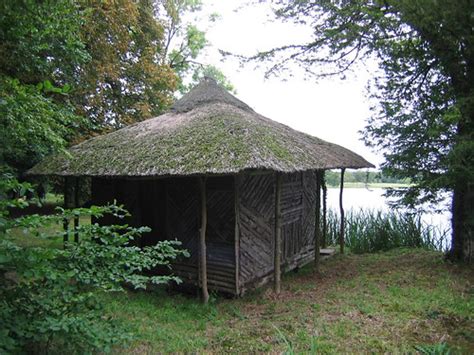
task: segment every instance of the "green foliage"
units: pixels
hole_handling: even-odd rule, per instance
[[[185,19],[194,13],[199,13],[202,7],[202,2],[199,0],[165,0],[161,5],[159,13],[165,29],[165,49],[166,61],[175,72],[178,78],[178,90],[180,94],[184,94],[197,84],[204,77],[211,77],[228,90],[235,93],[235,89],[220,69],[212,65],[205,65],[197,61],[199,56],[209,43],[206,38],[205,30],[201,29],[193,22]],[[215,22],[220,16],[214,13],[210,15],[209,22]]]
[[[419,353],[425,355],[448,355],[452,354],[452,352],[448,344],[446,343],[438,343],[440,344],[430,345],[419,345],[415,346],[415,350]]]
[[[71,85],[77,73],[77,69],[90,59],[79,34],[82,23],[82,13],[76,4],[69,0],[47,1],[23,0],[21,1],[3,1],[0,5],[0,142],[0,166],[4,169],[21,173],[48,154],[64,147],[67,141],[73,138],[72,131],[84,123],[74,113],[74,109],[69,100]]]
[[[0,6],[0,74],[15,78],[26,84],[36,84],[46,80],[50,80],[60,86],[71,82],[76,73],[78,64],[83,64],[89,60],[89,56],[80,37],[80,30],[83,23],[83,13],[75,1],[68,0],[21,0],[17,1],[1,1]]]
[[[14,79],[0,75],[0,139],[2,143],[0,147],[0,164],[11,170],[22,172],[51,153],[62,149],[73,136],[73,130],[85,122],[73,112],[73,108],[66,100],[67,92],[69,88],[65,86],[61,88],[53,86],[50,81],[41,82],[37,86],[21,84],[18,79]],[[65,96],[62,103],[57,102],[46,93],[53,93]]]
[[[0,122],[2,145],[0,153],[0,165],[21,174],[45,156],[98,132],[113,129],[160,114],[170,105],[177,81],[175,74],[168,64],[162,63],[163,53],[163,27],[154,15],[154,3],[148,0],[93,1],[49,0],[23,0],[19,1],[3,1],[0,5]]]
[[[345,219],[345,233],[344,237],[345,243],[353,253],[359,254],[364,253],[373,253],[402,247],[419,248],[423,248],[431,250],[443,250],[446,246],[446,237],[447,231],[438,230],[433,227],[427,225],[422,222],[420,216],[416,215],[398,212],[366,211],[361,210],[357,211],[350,210]],[[327,231],[328,243],[332,245],[338,245],[340,227],[340,219],[339,214],[332,210],[328,211]]]
[[[212,65],[209,65],[196,68],[192,75],[192,82],[186,87],[186,91],[188,91],[194,86],[202,80],[203,78],[208,77],[213,79],[219,84],[224,87],[228,91],[237,94],[236,90],[232,83],[231,83],[220,69]]]
[[[44,227],[68,219],[85,216],[99,218],[109,213],[121,219],[128,214],[122,207],[114,205],[99,207],[93,206],[88,209],[59,210],[57,214],[49,216],[30,215],[15,219],[8,218],[8,207],[28,205],[22,197],[14,200],[1,199],[0,210],[0,321],[2,328],[0,335],[0,352],[20,351],[47,352],[53,349],[57,352],[71,351],[75,353],[89,352],[93,350],[108,351],[115,345],[130,339],[130,334],[112,318],[103,315],[103,305],[100,301],[99,292],[124,291],[126,286],[144,290],[149,283],[160,284],[172,281],[179,282],[177,277],[160,275],[150,276],[144,272],[160,267],[168,267],[171,260],[181,256],[188,256],[187,252],[177,249],[180,243],[176,241],[166,241],[142,248],[133,245],[133,240],[151,229],[145,227],[135,228],[124,225],[101,226],[94,224],[80,226],[78,230],[83,240],[79,243],[66,243],[64,249],[37,247],[22,247],[11,231],[20,229],[24,231],[24,238],[57,238],[63,236],[63,232],[57,234],[45,233]],[[13,189],[19,194],[32,188],[27,184],[20,184],[5,176],[0,187],[3,195]]]
[[[201,4],[199,0],[174,0],[159,2],[147,0],[121,0],[117,1],[89,0],[22,0],[18,1],[4,1],[0,3],[0,138],[3,143],[0,148],[0,167],[21,174],[46,156],[98,133],[107,132],[135,122],[159,115],[171,105],[178,84],[183,88],[180,77],[188,75],[201,66],[193,62],[207,44],[204,31],[189,23],[183,23],[182,18],[200,8]],[[179,46],[170,47],[170,41],[174,38],[179,38]],[[224,76],[215,69],[210,69],[220,78]]]
[[[178,78],[165,59],[166,55],[163,24],[155,17],[154,4],[151,0],[130,0],[108,1],[106,7],[103,0],[82,0],[78,2],[83,10],[84,25],[81,29],[80,37],[86,46],[91,59],[88,63],[82,66],[73,99],[79,112],[91,120],[94,132],[101,132],[119,128],[129,124],[159,115],[172,103],[172,95],[176,88]]]
[[[305,43],[294,43],[255,55],[251,60],[272,60],[273,64],[268,70],[268,74],[280,74],[289,68],[289,63],[296,63],[317,76],[338,75],[344,76],[361,59],[376,60],[380,69],[371,83],[370,92],[375,104],[363,133],[365,142],[383,153],[386,161],[382,166],[385,174],[402,179],[408,178],[414,184],[407,189],[393,190],[391,194],[399,197],[402,204],[413,208],[427,202],[437,203],[447,189],[453,192],[453,230],[452,257],[471,260],[474,227],[473,208],[474,198],[471,183],[474,179],[474,64],[473,3],[469,1],[405,0],[373,1],[366,0],[348,1],[298,1],[276,0],[276,13],[278,17],[312,27],[313,38]]]

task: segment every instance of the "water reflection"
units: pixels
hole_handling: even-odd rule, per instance
[[[363,188],[345,188],[343,194],[343,202],[345,211],[349,212],[351,210],[356,211],[361,209],[368,210],[366,209],[374,210],[389,211],[390,209],[387,198],[383,196],[385,189],[381,188],[373,188],[369,189]],[[448,210],[442,213],[423,213],[421,217],[422,221],[434,231],[437,236],[444,235],[449,236],[451,231],[451,214]],[[339,188],[328,188],[328,196],[327,200],[328,208],[335,209],[339,209]],[[449,247],[449,245],[445,245],[445,247]]]

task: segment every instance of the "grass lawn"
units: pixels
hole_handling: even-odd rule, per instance
[[[353,352],[400,353],[415,352],[415,346],[438,347],[444,342],[456,353],[474,353],[474,269],[444,262],[441,253],[411,249],[398,249],[386,253],[336,256],[323,262],[320,274],[316,274],[308,267],[284,277],[282,293],[278,297],[269,289],[259,290],[240,299],[228,299],[214,295],[209,306],[202,306],[196,298],[179,294],[167,294],[164,290],[104,295],[107,314],[126,322],[137,335],[128,348],[115,351],[133,354],[164,352],[231,352],[235,353],[262,352],[301,352],[342,353]]]

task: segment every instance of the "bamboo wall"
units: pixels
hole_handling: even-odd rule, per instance
[[[239,190],[240,212],[239,273],[240,284],[239,293],[258,286],[273,278],[274,261],[275,177],[272,173],[268,175],[247,175],[242,178]],[[314,256],[314,229],[315,217],[314,213],[315,199],[315,174],[311,172],[283,174],[281,202],[282,222],[282,269],[287,271],[303,265],[312,260]]]
[[[274,255],[275,174],[264,175],[243,175],[239,177],[237,189],[238,200],[235,201],[235,176],[219,177],[206,178],[208,219],[206,240],[207,250],[208,285],[211,289],[239,295],[273,278]],[[180,178],[152,180],[134,180],[93,178],[92,183],[93,204],[103,204],[114,200],[125,205],[133,216],[125,222],[135,226],[145,225],[151,227],[153,231],[144,236],[139,245],[149,245],[165,239],[178,239],[191,254],[190,258],[182,259],[173,265],[173,272],[181,277],[186,284],[199,286],[199,250],[198,246],[200,222],[200,205],[197,178]],[[281,203],[282,219],[282,270],[289,270],[311,261],[314,255],[314,234],[315,174],[310,172],[283,175]],[[101,219],[100,223],[117,223],[112,217]],[[236,212],[238,226],[236,230]]]

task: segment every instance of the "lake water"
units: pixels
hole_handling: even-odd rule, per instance
[[[386,189],[380,188],[346,188],[343,192],[343,202],[344,210],[348,212],[352,210],[355,211],[362,209],[367,210],[375,210],[388,211],[392,208],[388,204],[388,199],[383,195]],[[423,223],[430,227],[437,236],[444,235],[450,236],[451,229],[451,214],[448,210],[442,213],[423,213],[421,217]],[[339,209],[339,188],[328,188],[327,204],[329,209],[335,209],[338,213]],[[448,240],[444,246],[444,248],[449,247]],[[446,238],[450,241],[450,237]]]

